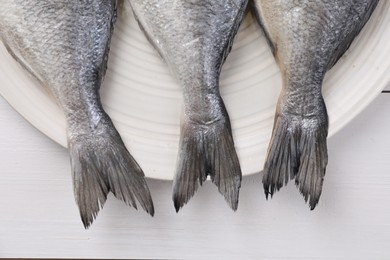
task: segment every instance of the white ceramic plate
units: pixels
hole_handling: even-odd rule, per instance
[[[135,21],[130,11],[120,15],[113,37],[107,74],[101,91],[103,104],[132,154],[142,167],[147,177],[169,180],[173,179],[178,149],[180,116],[181,112],[181,89],[169,72],[167,68],[147,41]],[[221,92],[231,118],[236,147],[244,176],[261,172],[272,128],[274,111],[281,84],[280,74],[261,31],[249,14],[246,18],[235,40],[233,49],[224,66],[221,78]],[[328,74],[324,84],[324,93],[330,120],[330,136],[344,126],[370,103],[390,81],[390,1],[382,0],[368,23],[346,54]],[[0,51],[0,93],[16,110],[32,124],[49,137],[60,144],[66,147],[65,121],[61,111],[42,88],[15,62],[1,44]]]

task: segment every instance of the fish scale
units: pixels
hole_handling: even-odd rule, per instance
[[[272,195],[290,180],[295,178],[295,182],[311,209],[315,208],[320,198],[326,167],[328,161],[326,141],[328,130],[328,118],[325,104],[322,95],[322,83],[326,73],[344,53],[370,17],[379,0],[277,0],[273,1],[263,0],[254,0],[253,10],[269,41],[283,78],[283,86],[276,109],[273,131],[264,168],[263,184],[266,196]]]
[[[184,112],[182,123],[176,172],[173,186],[173,197],[174,205],[177,211],[190,200],[198,188],[209,176],[232,209],[236,210],[238,205],[239,190],[241,185],[241,171],[232,136],[229,117],[219,92],[219,79],[222,66],[230,50],[233,39],[242,20],[248,0],[226,1],[215,1],[185,0],[181,1],[163,0],[130,0],[135,16],[146,36],[168,65],[183,88]]]
[[[82,221],[86,228],[90,226],[105,202],[110,191],[119,199],[123,200],[127,204],[136,208],[138,201],[142,208],[153,216],[154,212],[153,203],[142,170],[126,148],[120,136],[109,117],[104,110],[100,101],[99,91],[106,69],[110,42],[116,17],[116,0],[95,0],[81,1],[47,0],[36,1],[28,0],[1,0],[0,5],[0,38],[7,48],[11,55],[39,81],[55,99],[65,115],[67,126],[68,145],[70,156],[74,193]]]

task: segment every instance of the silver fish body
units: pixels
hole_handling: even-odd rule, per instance
[[[215,1],[193,0],[130,0],[131,5],[141,28],[149,40],[169,66],[183,88],[184,104],[184,118],[182,122],[180,147],[173,191],[174,204],[177,211],[193,196],[197,189],[206,179],[208,174],[230,206],[235,210],[238,204],[239,189],[241,184],[241,171],[235,149],[228,115],[219,92],[219,77],[223,63],[230,50],[233,39],[243,18],[247,0],[229,0]]]
[[[275,116],[274,127],[266,161],[264,168],[263,184],[267,197],[277,191],[291,179],[295,179],[295,183],[313,210],[317,204],[321,194],[323,181],[328,160],[326,139],[328,131],[328,118],[321,90],[325,73],[332,67],[348,48],[355,37],[361,30],[371,15],[379,0],[276,0],[272,1],[264,0],[254,0],[254,11],[269,41],[283,78],[283,87],[279,99]]]
[[[111,36],[116,18],[116,0],[89,0],[85,1],[45,0],[38,1],[28,0],[1,0],[0,5],[0,38],[12,56],[40,82],[54,97],[63,111],[67,122],[68,144],[70,153],[74,191],[75,196],[83,223],[86,228],[91,224],[106,200],[109,191],[113,192],[116,197],[135,207],[137,199],[146,211],[153,215],[153,205],[150,194],[141,169],[126,149],[110,118],[105,112],[100,101],[99,89],[105,73]]]

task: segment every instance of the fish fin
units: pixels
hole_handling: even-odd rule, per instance
[[[277,115],[275,119],[275,123],[264,168],[263,185],[266,197],[271,196],[282,187],[287,184],[289,180],[295,178],[295,182],[306,202],[309,200],[310,209],[314,209],[318,202],[321,194],[323,180],[328,159],[327,154],[327,146],[326,142],[328,129],[327,118],[319,118],[315,117],[311,118],[286,118],[286,116]]]
[[[370,2],[366,5],[367,10],[361,13],[364,15],[360,18],[360,23],[356,26],[354,26],[353,30],[348,34],[346,34],[341,44],[337,45],[334,54],[329,62],[328,69],[331,69],[338,61],[349,48],[353,41],[361,31],[364,26],[367,22],[371,16],[377,5],[379,1],[380,0],[374,0]]]
[[[295,183],[299,189],[300,193],[304,196],[305,201],[309,203],[311,210],[315,208],[319,200],[322,190],[323,181],[328,160],[327,151],[327,127],[320,126],[314,130],[310,128],[302,130],[300,141],[300,166],[297,174],[295,178]]]
[[[245,16],[249,11],[249,8],[248,1],[243,1],[241,2],[241,6],[239,6],[234,2],[236,1],[231,1],[232,3],[236,5],[238,12],[234,19],[235,19],[234,24],[233,22],[234,25],[231,29],[230,34],[227,38],[231,40],[227,41],[226,40],[226,44],[227,45],[222,48],[224,51],[222,55],[222,59],[221,66],[226,61],[227,57],[231,51],[234,43],[234,39],[240,27]],[[222,68],[218,69],[221,70],[221,69]]]
[[[248,5],[250,6],[252,13],[252,14],[260,27],[262,30],[269,46],[274,56],[276,56],[277,48],[277,47],[276,43],[272,41],[271,36],[267,29],[267,26],[265,26],[265,22],[262,18],[262,16],[259,11],[260,11],[255,5],[254,1],[250,1]]]
[[[3,43],[5,47],[8,52],[22,67],[25,70],[32,76],[42,85],[44,85],[43,80],[40,78],[38,73],[34,72],[34,71],[23,58],[23,55],[21,55],[18,53],[16,48],[14,49],[10,47],[6,41],[3,42]]]
[[[128,205],[137,209],[136,199],[143,209],[151,215],[154,216],[154,209],[152,199],[142,170],[135,160],[128,151],[119,135],[112,126],[105,128],[108,131],[100,131],[99,134],[84,135],[73,138],[69,141],[69,145],[75,198],[78,205],[82,221],[85,227],[88,228],[96,217],[99,211],[103,206],[106,200],[109,190],[119,199],[123,201]]]
[[[162,52],[160,47],[158,46],[156,42],[151,35],[145,28],[139,18],[137,14],[134,10],[136,9],[132,8],[134,16],[135,19],[140,29],[143,33],[147,40],[151,45],[153,48],[157,53],[161,59],[166,61],[168,60],[163,57],[165,57],[163,52]],[[131,6],[131,1],[130,4]]]
[[[180,208],[186,204],[195,193],[200,185],[205,181],[208,175],[210,175],[212,182],[217,186],[219,191],[224,197],[231,208],[235,211],[238,206],[239,188],[240,190],[242,177],[238,158],[235,149],[229,122],[222,122],[222,120],[208,125],[201,125],[190,123],[183,124],[182,129],[178,165],[173,186],[173,199],[175,208],[178,213]]]
[[[119,0],[118,3],[118,12],[120,16],[126,16],[132,13],[132,8],[130,2],[130,0]]]

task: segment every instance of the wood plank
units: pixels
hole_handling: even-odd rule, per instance
[[[175,213],[171,200],[171,182],[148,180],[156,207],[156,215],[153,219],[144,213],[133,210],[111,196],[92,227],[87,232],[83,229],[73,197],[67,151],[47,138],[18,115],[4,100],[0,98],[0,257],[111,258],[235,259],[377,259],[389,259],[390,255],[390,111],[390,94],[381,94],[369,107],[346,127],[329,140],[329,153],[330,159],[322,197],[316,210],[310,211],[295,187],[291,184],[276,194],[272,200],[266,201],[263,194],[260,174],[244,178],[238,211],[234,214],[228,207],[213,185],[206,183],[191,201],[179,214]]]

